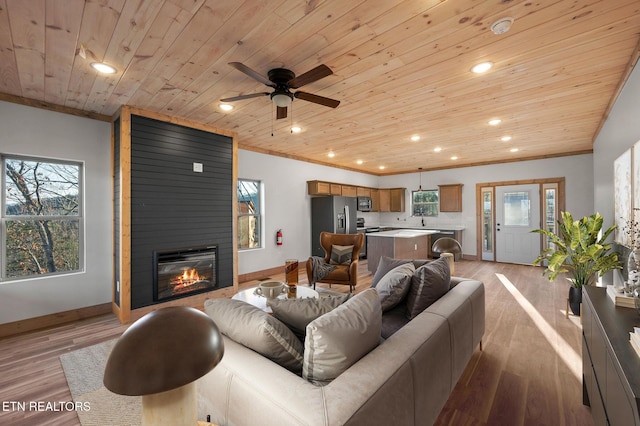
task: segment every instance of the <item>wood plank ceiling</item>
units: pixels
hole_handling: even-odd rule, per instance
[[[0,98],[69,108],[111,116],[124,104],[236,132],[240,147],[380,175],[535,158],[590,152],[606,114],[638,57],[640,30],[640,1],[634,0],[253,0],[239,1],[197,0],[0,0]],[[275,108],[268,96],[236,101],[231,112],[219,110],[219,99],[272,90],[227,64],[238,61],[265,76],[271,68],[285,67],[299,74],[325,63],[334,74],[304,86],[304,91],[342,101],[336,110],[295,98],[286,119],[275,120]],[[491,33],[490,26],[504,16],[515,19],[509,32],[499,35]],[[112,76],[98,74],[88,65],[95,60],[113,65],[118,71]],[[470,68],[481,61],[492,61],[495,67],[481,75],[471,74]],[[493,117],[503,120],[497,127],[486,124]],[[302,127],[301,133],[290,133],[292,125]],[[420,135],[420,141],[411,141],[411,135]]]

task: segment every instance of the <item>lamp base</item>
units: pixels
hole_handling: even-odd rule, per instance
[[[196,381],[178,388],[164,392],[142,396],[142,426],[165,426],[188,425],[197,425],[197,412]]]

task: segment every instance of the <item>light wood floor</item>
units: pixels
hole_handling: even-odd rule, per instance
[[[572,425],[589,426],[593,424],[589,408],[582,405],[581,364],[581,329],[579,317],[565,317],[567,286],[560,281],[551,284],[541,276],[541,269],[526,266],[462,260],[456,263],[456,275],[482,280],[486,287],[486,329],[482,352],[477,350],[437,421],[436,425],[548,425],[553,426]],[[0,341],[0,425],[79,425],[79,420],[74,412],[25,412],[11,411],[11,401],[72,401],[58,355],[117,337],[126,329],[110,314],[50,329],[7,338]],[[366,270],[366,262],[361,262],[358,291],[368,287],[373,276]],[[241,284],[241,289],[255,285],[256,281]],[[333,286],[333,290],[348,291],[345,286]],[[301,284],[306,284],[306,278],[301,275]],[[277,279],[283,276],[270,276]]]

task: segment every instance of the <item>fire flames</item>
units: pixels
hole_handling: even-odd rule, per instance
[[[187,287],[196,284],[205,280],[205,278],[200,276],[197,271],[198,270],[191,268],[193,269],[185,269],[182,274],[177,276],[170,279],[170,285],[176,286]]]

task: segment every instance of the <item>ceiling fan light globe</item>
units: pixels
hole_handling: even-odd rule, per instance
[[[292,102],[293,97],[291,95],[284,93],[275,93],[271,95],[271,98],[274,104],[279,107],[288,107]]]

